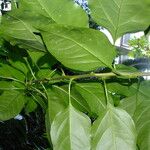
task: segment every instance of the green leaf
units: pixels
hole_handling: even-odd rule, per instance
[[[0,62],[0,78],[1,78],[16,79],[22,81],[26,80],[25,79],[25,74],[20,70],[10,65],[6,64],[1,64]]]
[[[13,90],[9,90],[11,91],[6,91],[1,94],[0,97],[0,120],[3,121],[8,120],[18,115],[22,109],[24,105],[24,97],[23,93]]]
[[[48,0],[39,0],[26,1],[22,0],[19,5],[19,9],[15,9],[8,13],[2,17],[2,22],[0,28],[0,33],[1,33],[3,38],[4,38],[8,41],[13,45],[18,45],[19,47],[31,50],[40,51],[45,51],[45,48],[42,41],[41,37],[33,33],[38,32],[40,32],[36,29],[43,25],[41,24],[47,25],[55,22],[55,23],[71,25],[81,27],[87,27],[88,23],[88,17],[84,11],[82,10],[80,6],[76,4],[71,0],[70,1],[66,0],[54,0],[56,1],[51,0],[47,1]]]
[[[44,56],[46,54],[43,52],[38,52],[32,51],[28,51],[28,53],[30,57],[31,58],[33,63],[36,64],[37,64],[37,62],[40,58]]]
[[[144,96],[142,97],[145,99],[150,99],[150,93],[149,95],[150,91],[150,87],[149,89],[150,85],[150,81],[148,80],[146,81],[144,81],[140,83],[140,86],[138,90],[138,95]],[[134,85],[132,86],[135,88],[136,88]]]
[[[136,73],[139,71],[137,69],[131,66],[127,66],[122,64],[118,64],[114,67],[116,67],[116,70],[115,71],[120,74],[123,73]]]
[[[47,92],[48,94],[48,101],[49,115],[51,119],[49,120],[52,121],[59,112],[62,111],[68,107],[68,99],[69,95],[68,90],[68,86],[58,86],[54,85],[50,90],[49,88]],[[79,93],[77,93],[73,88],[71,91],[71,99],[73,106],[77,107],[75,108],[82,111],[89,112],[89,108],[87,104],[84,100]]]
[[[150,110],[149,91],[150,93],[149,89],[150,83],[149,81],[145,81],[141,83],[139,89],[138,89],[136,94],[130,97],[128,97],[122,100],[119,106],[120,107],[125,110],[133,117],[135,124],[137,128],[138,135],[137,140],[138,148],[139,146],[140,150],[150,149],[149,140],[150,135],[150,131],[149,127],[150,125],[150,121],[149,114]],[[133,88],[137,88],[134,83],[132,86]]]
[[[113,95],[113,93],[116,94],[126,96],[130,96],[134,95],[137,91],[137,87],[138,87],[136,83],[134,86],[135,88],[130,87],[132,86],[121,84],[123,83],[113,82],[111,84],[111,82],[107,84],[108,91],[112,93]]]
[[[92,128],[92,134],[93,140],[92,142],[93,150],[136,150],[136,134],[135,127],[134,123],[132,119],[129,115],[128,113],[121,109],[115,108],[109,105],[107,111],[96,120]]]
[[[51,129],[51,136],[54,149],[55,150],[90,150],[90,129],[91,123],[89,118],[84,114],[78,111],[74,108],[71,106],[70,105],[67,109],[57,115],[52,124]]]
[[[150,123],[150,100],[148,99],[149,100],[145,100],[140,103],[137,107],[133,117],[137,128],[138,136],[138,145],[140,148],[140,150],[149,150],[150,148],[150,142],[149,144],[150,138],[150,127],[149,129]]]
[[[116,40],[116,39],[120,37],[126,33],[132,32],[143,31],[149,26],[149,22],[150,18],[149,16],[150,12],[150,1],[148,0],[111,0],[113,1],[107,0],[89,0],[89,7],[91,11],[91,15],[94,20],[99,24],[108,29],[111,33],[114,40],[115,42]]]
[[[42,94],[42,96],[40,95],[38,95],[42,93],[41,91],[40,93],[36,94],[38,93],[34,94],[29,93],[31,94],[29,95],[31,95],[33,100],[41,106],[43,110],[46,110],[47,108],[46,102],[43,100],[45,100]],[[35,90],[39,92],[39,90],[37,89]]]
[[[82,71],[90,71],[100,67],[107,67],[112,68],[112,64],[113,60],[115,57],[116,53],[113,46],[110,43],[103,33],[100,32],[92,29],[80,28],[63,27],[63,26],[54,25],[52,26],[45,27],[43,32],[42,33],[43,38],[46,45],[50,53],[59,61],[64,65],[69,68]]]
[[[9,60],[10,65],[12,68],[17,70],[23,74],[24,74],[24,78],[26,78],[27,74],[29,71],[29,70],[24,59],[22,58],[20,59],[19,59],[16,61],[14,61],[10,59]],[[17,54],[16,52],[16,56],[20,57],[17,55]]]
[[[15,10],[14,12],[8,13],[8,14],[3,16],[2,21],[2,23],[0,27],[0,32],[3,38],[8,41],[13,45],[17,45],[21,48],[23,48],[31,50],[41,51],[45,51],[45,48],[42,41],[40,36],[34,34],[33,32],[37,32],[37,30],[36,29],[32,27],[32,25],[24,20],[24,18],[20,17]]]
[[[4,91],[15,90],[24,90],[25,89],[24,85],[21,84],[16,82],[10,81],[0,81],[0,90]]]
[[[52,5],[46,3],[48,3],[51,1],[42,0],[44,1],[40,0],[31,0],[33,1],[26,0],[23,0],[19,1],[19,9],[16,9],[12,11],[16,13],[14,14],[18,16],[18,18],[21,18],[26,22],[36,28],[37,28],[42,25],[41,22],[44,24],[49,25],[47,24],[55,23],[55,22],[52,18],[47,9]]]
[[[129,93],[132,89],[136,91],[134,92],[130,95],[129,94],[126,98],[122,99],[119,105],[119,107],[125,110],[126,110],[132,117],[137,109],[138,112],[137,106],[143,103],[149,99],[150,99],[150,94],[149,96],[150,91],[149,86],[150,88],[150,81],[145,81],[141,82],[139,87],[138,88],[137,84],[135,84],[131,85],[129,89],[128,88]],[[123,89],[122,90],[123,92]]]
[[[48,109],[46,111],[45,117],[45,121],[46,133],[48,141],[49,141],[50,147],[54,147],[52,145],[51,137],[50,133],[51,125],[49,114]]]
[[[50,0],[32,0],[32,2],[30,1],[23,1],[22,6],[25,11],[26,9],[25,14],[26,12],[29,17],[31,13],[31,18],[33,18],[33,16],[38,17],[40,16],[41,18],[44,17],[49,19],[49,21],[54,22],[60,24],[70,25],[74,26],[83,27],[87,27],[88,25],[88,17],[81,7],[79,5],[75,4],[73,0],[54,0],[56,1]]]
[[[132,115],[132,118],[136,109],[137,101],[137,95],[134,95],[123,99],[122,99],[118,107],[121,107],[119,108],[123,109],[129,113],[131,117]]]
[[[87,102],[92,114],[100,115],[101,113],[105,111],[106,107],[106,102],[105,98],[104,89],[100,83],[96,83],[92,82],[94,83],[79,83],[75,84],[75,87],[77,90],[82,96],[85,100]]]
[[[25,103],[27,103],[24,109],[25,109],[25,113],[28,114],[34,111],[35,111],[36,107],[37,109],[37,104],[33,99],[33,98],[28,96],[27,98],[27,95],[25,99],[27,102]]]

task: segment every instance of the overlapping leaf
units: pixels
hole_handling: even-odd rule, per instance
[[[122,100],[119,106],[120,107],[128,112],[133,118],[135,122],[136,128],[137,126],[138,138],[137,136],[138,147],[143,150],[148,149],[150,149],[149,141],[150,133],[149,127],[150,125],[150,98],[149,94],[150,90],[150,83],[149,81],[145,81],[141,83],[139,87],[138,87],[134,85],[131,86],[137,90],[137,93],[132,96],[126,98]]]
[[[78,83],[74,85],[77,90],[82,96],[88,104],[92,114],[97,115],[103,114],[101,113],[104,112],[106,108],[106,102],[104,92],[104,90],[100,83]]]
[[[49,51],[53,56],[64,65],[69,68],[82,71],[88,71],[93,70],[99,67],[108,67],[112,68],[112,63],[116,53],[113,46],[110,44],[108,40],[103,33],[91,29],[81,28],[76,28],[66,27],[55,25],[51,26],[45,27],[43,32],[42,33],[44,40]]]
[[[150,11],[150,1],[148,0],[111,0],[113,1],[107,0],[89,0],[89,6],[91,10],[91,14],[94,20],[99,24],[103,26],[108,29],[111,33],[113,37],[114,41],[116,41],[116,39],[126,33],[131,32],[143,31],[149,26],[150,20],[150,15],[149,17]]]
[[[3,17],[2,23],[0,27],[0,32],[3,38],[8,41],[13,45],[17,45],[22,48],[33,50],[40,51],[45,51],[45,48],[41,39],[40,36],[34,34],[33,32],[37,32],[37,30],[33,28],[31,24],[27,23],[24,19],[18,16],[16,12],[11,12],[11,13]]]
[[[24,10],[28,10],[31,15],[36,17],[43,16],[50,19],[51,20],[56,23],[61,24],[76,26],[83,27],[87,27],[88,25],[88,18],[86,14],[81,8],[80,6],[76,4],[71,0],[54,0],[56,1],[50,0],[31,0],[33,1],[26,0],[28,1],[24,1],[23,6],[22,6]]]
[[[135,94],[136,94],[137,90],[137,86],[138,87],[136,83],[134,86],[136,88],[134,88],[131,86],[125,84],[114,82],[111,83],[111,82],[107,84],[108,89],[113,95],[113,93],[116,94],[125,96],[129,97],[127,96],[131,96]]]
[[[34,32],[38,32],[37,28],[39,28],[39,26],[46,25],[53,23],[64,24],[83,27],[87,27],[88,21],[88,17],[87,17],[85,12],[82,10],[80,6],[76,4],[71,0],[70,1],[66,0],[54,0],[56,1],[51,0],[47,1],[48,0],[40,0],[26,1],[22,0],[19,4],[19,9],[15,9],[13,10],[9,13],[3,16],[2,23],[0,28],[1,30],[0,31],[3,37],[14,45],[16,44],[21,47],[24,48],[39,51],[45,51],[45,48],[42,41],[40,36],[34,34]]]
[[[150,148],[150,127],[149,129],[150,123],[150,99],[146,100],[145,100],[139,104],[136,108],[136,110],[133,117],[136,125],[137,129],[138,136],[137,143],[140,149],[141,150],[149,150]]]
[[[51,115],[49,115],[51,119],[50,120],[52,121],[56,115],[57,114],[61,111],[62,111],[66,108],[68,107],[68,98],[69,94],[68,91],[68,87],[66,86],[53,86],[51,90],[50,88],[48,91],[48,95],[49,99],[48,97],[49,113]],[[88,112],[89,110],[89,108],[86,102],[75,90],[72,90],[71,95],[71,99],[72,103],[77,109]]]
[[[92,128],[93,139],[92,144],[93,150],[119,150],[117,149],[124,150],[136,150],[136,134],[135,127],[134,123],[132,119],[128,114],[128,113],[121,109],[115,108],[112,106],[108,106],[108,109],[103,115],[99,116],[98,120],[96,120]]]
[[[1,78],[15,79],[16,81],[16,79],[22,81],[25,79],[25,75],[24,72],[23,72],[20,70],[10,65],[6,64],[0,64],[0,78]],[[23,69],[23,66],[22,67]]]
[[[150,90],[150,82],[148,81],[144,81],[142,82],[141,82],[139,86],[137,84],[133,84],[132,86],[124,88],[124,89],[120,87],[120,88],[122,92],[120,93],[126,93],[124,94],[128,93],[128,95],[126,95],[127,97],[121,100],[120,105],[119,103],[119,107],[125,110],[126,110],[132,117],[137,109],[136,107],[140,104],[143,103],[145,103],[145,99],[146,100],[150,99],[150,94],[149,96]],[[128,88],[128,92],[127,93],[126,88]],[[118,86],[117,85],[115,86],[114,87],[114,88]],[[132,91],[132,92],[130,95],[129,93]]]
[[[0,96],[0,118],[1,122],[3,120],[7,120],[12,118],[18,115],[22,109],[24,105],[24,96],[22,92],[19,92],[15,90],[11,90],[9,91],[4,91]]]
[[[24,109],[26,114],[28,114],[34,111],[36,110],[34,109],[36,109],[38,105],[37,104],[34,100],[33,98],[28,96],[28,98],[26,95],[25,99],[26,101],[26,105]]]
[[[69,107],[65,110],[59,114],[57,115],[52,124],[51,129],[51,136],[54,150],[81,150],[79,149],[86,150],[90,150],[90,127],[91,123],[89,118],[84,114],[76,110],[76,109],[69,105]]]

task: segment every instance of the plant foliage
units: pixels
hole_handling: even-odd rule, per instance
[[[134,68],[121,65],[115,65],[114,60],[117,54],[115,46],[109,42],[108,38],[102,32],[89,28],[89,18],[85,11],[76,3],[71,0],[20,0],[19,3],[12,1],[12,11],[3,14],[0,26],[1,47],[0,48],[0,121],[4,122],[20,114],[24,116],[29,116],[36,111],[40,107],[45,118],[45,123],[46,131],[46,136],[50,144],[46,148],[57,150],[140,150],[150,150],[149,138],[150,136],[150,99],[149,92],[150,82],[142,80],[144,79],[139,77],[148,74],[140,72]],[[110,32],[115,42],[120,37],[129,32],[143,31],[147,29],[149,25],[150,15],[150,0],[112,0],[89,0],[90,18]],[[34,142],[34,149],[43,149],[42,147],[38,148]],[[4,148],[0,142],[0,147]]]

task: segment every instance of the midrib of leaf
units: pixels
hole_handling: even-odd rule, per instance
[[[102,9],[105,15],[114,28],[116,29],[116,28],[113,22],[109,16],[108,14],[107,16],[107,13],[104,8],[102,4],[102,2],[98,1],[99,5],[101,6],[100,9]]]
[[[113,141],[115,142],[113,142],[116,150],[117,150],[116,141],[113,128],[112,113],[110,108],[109,110],[108,110],[110,115],[108,115],[110,118],[110,122],[111,122],[110,126],[112,135],[113,137]]]
[[[115,133],[113,129],[113,125],[112,114],[118,118],[119,118],[120,121],[122,122],[123,122],[123,125],[124,123],[127,128],[128,129],[129,129],[128,125],[123,121],[122,120],[121,118],[120,120],[120,117],[114,113],[113,112],[111,109],[112,108],[108,108],[107,112],[101,121],[99,125],[97,130],[95,131],[100,130],[101,126],[101,124],[104,122],[102,121],[106,119],[105,118],[109,117],[110,118],[109,121],[110,119],[110,124],[108,128],[107,129],[109,129],[110,127],[111,131],[113,137],[114,145],[115,150],[117,150],[116,140],[115,135]],[[106,131],[107,130],[105,130],[100,139],[98,140],[100,141],[103,135]],[[133,131],[131,131],[133,135],[134,135]]]
[[[82,102],[81,104],[73,95],[70,95],[71,97],[72,98],[79,104],[86,110],[87,110],[87,113],[88,111],[86,107],[83,105],[82,106]],[[65,90],[57,86],[53,86],[56,88],[62,91],[68,95],[69,95]]]
[[[70,38],[63,35],[55,34],[57,33],[50,32],[50,33],[59,37],[61,37],[71,41],[75,43],[89,53],[95,58],[99,61],[106,66],[110,67],[111,69],[112,67],[106,64],[100,59],[95,55],[88,50],[89,49],[83,46],[81,46],[83,45],[78,42]]]
[[[114,39],[116,42],[117,38],[117,34],[119,26],[120,18],[121,14],[120,16],[121,10],[121,9],[123,5],[124,0],[121,0],[121,6],[120,4],[118,15],[117,26],[115,30],[115,35]]]
[[[39,1],[41,0],[38,0],[38,2],[42,8],[44,8],[45,11],[54,22],[56,22],[54,18],[53,19],[52,14],[50,14],[46,7]]]
[[[92,95],[94,96],[92,97],[97,97],[95,98],[99,100],[98,101],[102,106],[105,110],[106,108],[106,106],[104,106],[100,99],[90,91],[83,87],[78,85],[79,84],[75,84],[86,91]]]

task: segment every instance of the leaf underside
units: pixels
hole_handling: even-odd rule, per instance
[[[91,10],[91,15],[92,17],[96,22],[109,30],[115,42],[119,37],[120,37],[126,33],[136,32],[139,31],[143,31],[149,26],[150,20],[150,15],[149,17],[150,11],[150,1],[148,0],[111,0],[113,1],[107,0],[89,0],[89,6]]]

